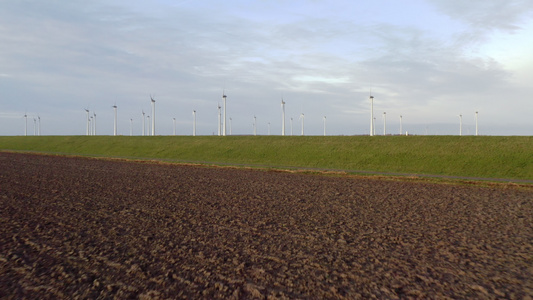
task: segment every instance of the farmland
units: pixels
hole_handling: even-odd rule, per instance
[[[379,172],[490,178],[498,178],[533,181],[533,137],[419,136],[330,136],[326,137],[318,136],[228,136],[224,137],[212,136],[158,136],[154,137],[142,136],[127,137],[123,136],[30,136],[26,137],[0,137],[0,149],[54,153],[77,155],[167,160],[174,162],[196,162],[225,165],[265,166],[279,168],[316,168],[342,170],[350,172],[366,173]]]
[[[533,298],[532,276],[533,246],[533,192],[530,187],[520,188],[509,186],[479,187],[359,178],[321,176],[285,172],[124,161],[0,152],[0,294],[9,299],[86,298],[201,298],[208,299],[371,298]]]

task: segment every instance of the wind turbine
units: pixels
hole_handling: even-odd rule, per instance
[[[175,137],[176,133],[176,118],[173,118],[173,134]]]
[[[144,110],[142,110],[142,114],[143,118],[142,123],[142,135],[145,136],[145,114]]]
[[[88,135],[93,135],[93,125],[91,124],[95,123],[93,121],[93,116],[90,116],[90,134]]]
[[[232,134],[232,119],[230,116],[229,120],[230,134],[231,136]]]
[[[460,130],[459,135],[462,136],[462,114],[459,115],[460,121]]]
[[[117,134],[117,107],[116,103],[112,106],[114,110],[114,136],[118,135]]]
[[[323,119],[323,124],[324,122],[323,127],[325,128],[323,128],[324,130],[323,135],[326,136],[326,116],[324,116]]]
[[[156,103],[155,99],[152,98],[152,96],[150,96],[152,105],[152,129],[151,127],[152,136],[155,136],[155,101]]]
[[[87,131],[86,135],[88,136],[89,135],[90,127],[89,128],[90,124],[89,109],[85,109],[85,110],[87,114]]]
[[[299,120],[300,118],[301,120],[301,134],[303,137],[304,133],[304,113],[301,113]]]
[[[270,122],[268,122],[268,134],[270,137]]]
[[[193,110],[193,136],[196,136],[196,110]]]
[[[257,135],[256,128],[257,130],[256,123],[256,117],[254,114],[254,121],[253,126],[254,136]]]
[[[285,103],[282,97],[281,101],[282,115],[282,136],[285,136]]]
[[[385,137],[386,133],[386,112],[383,112],[384,128],[383,136],[384,135]]]
[[[476,128],[475,131],[475,135],[478,136],[478,111],[476,111],[475,114],[475,120],[476,126],[475,124]]]
[[[38,135],[37,134],[37,120],[34,116],[33,121],[34,119],[34,136]]]
[[[24,116],[25,120],[25,136],[27,136],[27,113],[26,111]]]
[[[400,130],[399,134],[402,135],[403,130],[402,129],[402,115],[400,115]]]
[[[94,121],[93,124],[93,128],[94,126],[93,131],[93,135],[96,135],[96,114],[97,113],[93,112]]]
[[[223,136],[226,136],[226,100],[227,96],[225,94],[223,89],[223,93],[222,95],[224,108],[223,125]]]
[[[134,119],[130,118],[130,136],[132,136],[133,130],[133,120]]]
[[[291,116],[290,120],[291,134],[292,137],[293,135],[293,119]]]
[[[370,132],[370,136],[373,136],[375,134],[374,121],[373,104],[374,98],[371,93],[371,91],[370,90],[370,94],[369,98],[371,103],[371,113]]]
[[[41,133],[41,119],[39,115],[38,117],[38,134],[40,137]]]
[[[151,116],[147,115],[148,123],[148,135],[150,135],[151,128],[150,117]]]
[[[218,130],[218,136],[222,135],[221,134],[221,107],[219,103],[217,104],[218,112],[218,128],[217,126]]]

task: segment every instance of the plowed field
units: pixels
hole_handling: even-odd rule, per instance
[[[512,298],[521,299],[533,297],[533,189],[482,187],[312,175],[237,169],[174,165],[7,153],[0,153],[0,298],[12,299],[101,298],[206,298],[260,299],[309,298]]]

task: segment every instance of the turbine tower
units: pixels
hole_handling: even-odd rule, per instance
[[[130,118],[130,136],[132,136],[133,130],[133,120],[134,119]]]
[[[176,118],[173,118],[173,134],[175,137],[176,133]]]
[[[324,130],[323,135],[326,136],[326,116],[324,116],[323,119],[323,124],[324,122],[323,127],[325,128],[323,128]]]
[[[142,110],[142,114],[143,118],[142,123],[142,135],[145,136],[145,114],[144,110]]]
[[[253,126],[254,136],[258,134],[257,133],[256,128],[257,130],[256,121],[256,117],[254,114],[254,121]]]
[[[25,136],[27,136],[27,114],[26,112],[24,116],[25,120]]]
[[[293,135],[293,119],[291,116],[290,121],[291,135],[292,137]]]
[[[152,125],[151,132],[152,136],[155,136],[155,101],[156,103],[155,99],[152,98],[152,96],[150,96],[152,105]]]
[[[86,134],[88,137],[90,128],[89,125],[90,127],[90,123],[89,110],[87,109],[85,109],[87,116],[87,129]]]
[[[192,115],[193,113],[193,136],[196,136],[196,110],[193,110]]]
[[[118,135],[117,134],[117,105],[115,104],[112,106],[114,110],[114,136]]]
[[[39,115],[38,117],[38,134],[40,137],[41,133],[41,119]]]
[[[93,124],[93,128],[94,126],[93,131],[93,135],[96,135],[96,113],[93,112],[94,121]]]
[[[33,121],[34,119],[34,136],[38,135],[37,134],[37,120],[34,116]]]
[[[268,122],[268,134],[270,137],[270,122]]]
[[[400,130],[399,134],[402,135],[403,130],[402,129],[402,115],[400,115]]]
[[[230,133],[228,134],[232,135],[232,119],[230,116],[229,121]]]
[[[151,116],[147,115],[148,123],[147,121],[148,127],[148,135],[150,135],[150,130],[151,132],[150,128],[151,129],[150,117]]]
[[[224,110],[223,123],[223,136],[226,136],[226,105],[226,100],[227,96],[225,95],[224,90],[222,95],[223,101]]]
[[[475,114],[475,120],[476,126],[475,124],[476,128],[475,131],[475,135],[478,136],[478,111],[476,111]]]
[[[304,113],[301,113],[300,117],[301,121],[301,134],[303,137],[304,133]]]
[[[462,114],[459,115],[460,121],[460,128],[459,135],[462,136]]]
[[[370,91],[370,95],[369,97],[371,104],[371,113],[370,132],[370,136],[373,136],[375,133],[374,125],[374,121],[373,104],[374,98]]]
[[[281,101],[282,115],[282,136],[285,136],[285,103],[282,97]]]
[[[193,110],[192,113],[192,136],[196,136],[196,110]]]
[[[386,112],[383,112],[384,128],[383,136],[384,135],[385,137],[386,133]]]
[[[218,113],[217,111],[218,117],[218,136],[222,135],[221,134],[221,108],[220,104],[217,104]]]

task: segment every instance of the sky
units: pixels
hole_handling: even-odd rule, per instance
[[[462,126],[462,135],[475,135],[475,114],[477,110],[479,135],[533,135],[533,0],[375,0],[371,1],[333,0],[324,1],[314,0],[171,1],[79,0],[0,0],[0,135],[38,134],[39,126],[42,135],[85,135],[87,131],[87,108],[92,116],[91,128],[99,135],[113,135],[114,117],[112,105],[117,105],[118,135],[142,135],[143,118],[152,114],[150,96],[155,100],[156,135],[173,135],[175,130],[177,135],[192,135],[194,109],[197,135],[218,135],[218,105],[223,106],[222,93],[227,95],[226,111],[227,134],[254,134],[254,116],[257,135],[280,135],[282,131],[281,98],[285,101],[286,135],[301,135],[303,113],[305,135],[323,135],[325,123],[327,135],[368,135],[370,130],[370,91],[374,97],[375,134],[400,134],[400,115],[403,134],[458,135]]]

